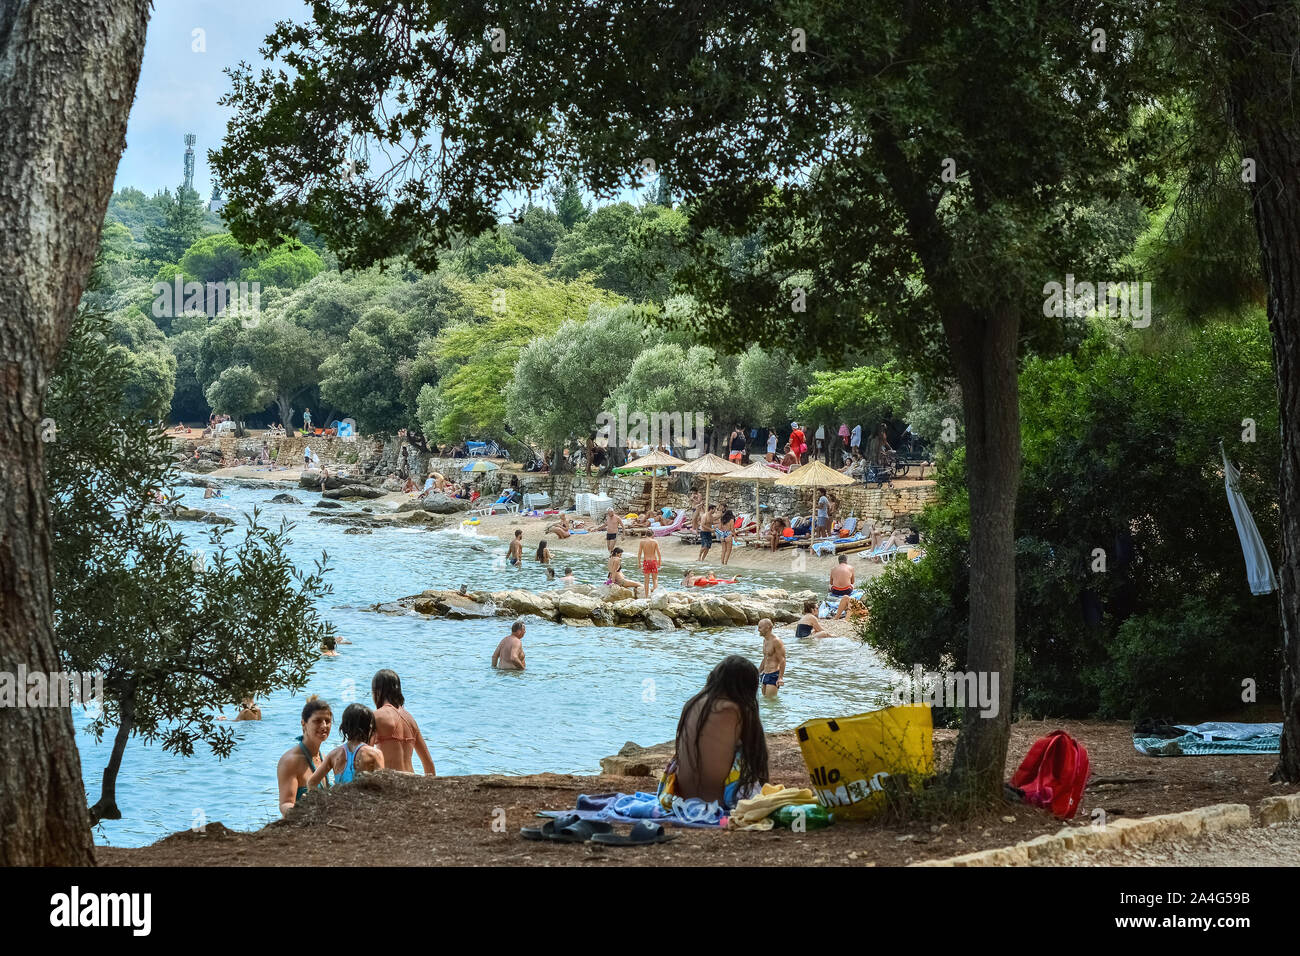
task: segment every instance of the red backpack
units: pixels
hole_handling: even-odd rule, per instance
[[[1070,819],[1076,814],[1089,773],[1089,759],[1086,749],[1065,732],[1058,730],[1036,741],[1011,779],[1011,785],[1023,790],[1025,803],[1051,809],[1055,816],[1061,819]]]

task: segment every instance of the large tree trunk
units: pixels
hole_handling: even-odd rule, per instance
[[[1226,9],[1227,60],[1235,66],[1228,93],[1233,122],[1244,148],[1244,156],[1256,160],[1256,181],[1250,185],[1256,227],[1268,288],[1268,312],[1279,395],[1282,450],[1279,481],[1281,553],[1279,604],[1283,650],[1281,685],[1284,715],[1281,757],[1273,779],[1300,783],[1300,481],[1300,127],[1296,115],[1298,93],[1295,66],[1300,53],[1300,9],[1293,0],[1231,0]]]
[[[42,407],[47,378],[58,357],[91,268],[124,137],[143,52],[150,0],[8,0],[0,6],[0,177],[0,381],[0,670],[59,671],[53,631],[47,497],[43,478]],[[4,758],[0,763],[0,866],[93,864],[93,847],[71,713],[60,708],[0,708],[0,740],[4,740]]]
[[[276,396],[277,411],[281,423],[287,432],[292,432],[292,407],[291,403],[292,397],[283,393]]]
[[[969,628],[966,670],[998,677],[997,715],[983,717],[978,707],[965,708],[954,757],[953,774],[958,786],[988,799],[1000,792],[1009,742],[1016,637],[1014,520],[1020,470],[1020,445],[1017,361],[1018,316],[1012,309],[1001,309],[984,318],[971,317],[947,325],[953,361],[962,390],[966,436],[967,478],[970,506]]]

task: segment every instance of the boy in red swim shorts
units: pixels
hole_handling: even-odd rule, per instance
[[[662,563],[662,556],[658,539],[653,537],[641,539],[638,552],[638,556],[645,581],[645,593],[647,597],[652,596],[654,590],[657,585],[658,572]]]

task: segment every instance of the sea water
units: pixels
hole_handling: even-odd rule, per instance
[[[683,703],[701,688],[708,673],[723,657],[737,652],[759,664],[762,643],[754,627],[662,632],[589,626],[573,627],[526,617],[526,672],[500,672],[490,667],[490,655],[511,624],[508,617],[463,621],[375,613],[366,607],[431,588],[548,590],[556,587],[532,559],[537,534],[526,535],[523,567],[500,566],[508,542],[457,524],[449,530],[377,529],[370,535],[345,535],[346,528],[308,516],[320,495],[299,489],[288,489],[303,505],[268,504],[280,488],[226,488],[222,499],[202,500],[201,490],[182,488],[186,505],[228,515],[240,523],[258,506],[263,525],[294,521],[289,554],[304,569],[327,550],[334,592],[321,601],[321,612],[351,644],[338,645],[339,657],[319,659],[305,688],[293,695],[282,691],[260,701],[263,720],[231,723],[238,742],[231,757],[219,760],[201,743],[192,757],[182,758],[131,738],[117,780],[117,801],[124,817],[96,828],[97,844],[144,846],[176,831],[218,821],[233,829],[252,830],[279,818],[276,763],[301,731],[300,712],[308,694],[319,694],[332,704],[336,728],[328,749],[338,744],[337,723],[347,702],[370,701],[370,678],[382,667],[399,672],[407,708],[418,722],[440,774],[599,773],[599,758],[616,753],[628,740],[646,746],[672,739]],[[760,698],[760,713],[767,730],[790,729],[806,719],[862,712],[880,706],[893,674],[856,639],[795,640],[786,627],[787,678],[778,698]],[[89,718],[73,707],[88,802],[95,802],[112,744],[111,729],[99,744],[84,730]],[[602,555],[566,551],[551,537],[552,567],[572,566],[579,581],[601,585],[607,576]],[[802,588],[813,579],[740,569],[741,583],[709,590],[740,593],[762,587]],[[205,525],[177,524],[192,547],[209,550]],[[678,590],[681,569],[668,564],[659,587]],[[678,546],[693,559],[696,548],[667,543],[669,558]],[[367,503],[347,504],[349,514]]]

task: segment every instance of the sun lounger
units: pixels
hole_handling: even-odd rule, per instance
[[[548,493],[544,492],[532,493],[523,495],[523,507],[527,510],[541,510],[547,508],[552,503]]]
[[[672,524],[659,528],[653,529],[653,535],[656,537],[662,537],[676,532],[686,523],[686,509],[679,509],[675,518]]]

